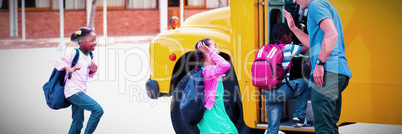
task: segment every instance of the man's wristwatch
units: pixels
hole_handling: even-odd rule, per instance
[[[323,62],[319,59],[317,59],[315,63],[315,64],[320,65],[325,65],[325,62]]]

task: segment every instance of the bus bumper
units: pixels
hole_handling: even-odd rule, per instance
[[[148,79],[146,83],[146,89],[148,97],[152,99],[157,99],[159,95],[159,86],[158,82],[154,80]]]

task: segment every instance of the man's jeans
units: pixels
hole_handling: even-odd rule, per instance
[[[288,99],[297,96],[297,101],[296,110],[293,116],[293,117],[304,118],[305,118],[305,112],[307,107],[307,103],[310,92],[310,90],[308,86],[307,80],[306,80],[302,78],[298,78],[300,79],[291,80],[290,79],[289,84],[294,90],[294,91],[290,88],[289,88],[287,84],[282,82],[282,83],[278,85],[279,88],[273,90],[269,90],[265,91],[266,99],[266,107],[268,122],[268,127],[267,134],[277,134],[279,130],[280,123],[283,106],[283,102]]]
[[[318,86],[314,83],[314,79],[312,79],[311,86],[312,90],[311,97],[312,107],[314,115],[314,125],[316,134],[338,134],[338,128],[337,123],[339,120],[341,112],[342,96],[341,94],[347,86],[349,82],[349,77],[340,74],[324,71],[323,84],[322,88]]]
[[[89,119],[85,130],[85,134],[92,134],[95,130],[99,122],[101,117],[103,114],[103,110],[101,106],[94,100],[83,92],[79,92],[67,98],[68,101],[72,103],[72,119],[73,119],[69,132],[69,134],[78,134],[80,133],[83,126],[84,118],[84,110],[92,111]]]

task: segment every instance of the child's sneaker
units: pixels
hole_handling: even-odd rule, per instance
[[[282,131],[278,131],[278,134],[286,134]],[[265,134],[269,134],[267,132],[267,128],[265,132],[263,133]]]
[[[297,117],[293,118],[293,127],[300,127],[311,126],[313,124],[312,121],[311,121],[307,118],[295,118]]]

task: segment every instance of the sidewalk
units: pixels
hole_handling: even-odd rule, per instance
[[[60,43],[60,38],[58,37],[35,37],[29,38],[29,37],[24,41],[19,37],[10,37],[8,38],[0,38],[0,49],[17,49],[34,48],[38,48],[57,47]],[[108,45],[112,45],[117,43],[132,44],[148,44],[151,42],[152,38],[156,36],[158,34],[153,34],[131,35],[119,35],[113,36],[115,35],[108,36]],[[105,40],[103,39],[103,35],[98,35],[97,38],[98,46],[105,46]],[[67,46],[71,43],[70,38],[71,37],[66,37],[65,36],[64,41]]]

